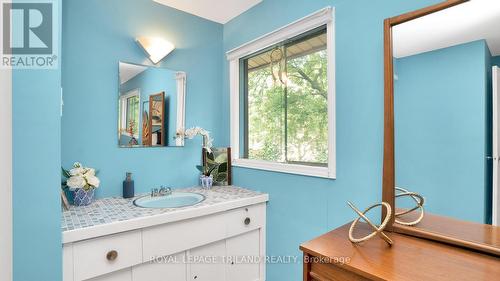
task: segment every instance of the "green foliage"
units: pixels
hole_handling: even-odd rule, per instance
[[[197,165],[196,167],[203,175],[208,176],[212,175],[214,171],[218,169],[219,164],[215,163],[212,161],[208,160],[206,164],[205,162],[205,165]]]
[[[227,184],[228,180],[228,158],[227,149],[222,149],[212,148],[212,152],[205,151],[205,157],[206,161],[203,166],[199,165],[197,169],[206,176],[212,176],[216,184]]]
[[[61,168],[62,172],[62,176],[66,178],[70,178],[71,176],[68,170],[67,170],[62,167]]]
[[[288,79],[285,85],[274,83],[270,67],[266,67],[251,71],[248,75],[248,95],[249,159],[255,159],[284,162],[301,162],[326,163],[328,159],[327,77],[327,55],[325,49],[306,55],[286,60],[286,71]]]

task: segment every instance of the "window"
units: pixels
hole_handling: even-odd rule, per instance
[[[327,166],[328,160],[327,59],[326,27],[322,27],[317,31],[304,34],[287,42],[283,42],[266,50],[242,59],[244,76],[245,122],[245,129],[244,158],[307,165]]]
[[[234,153],[233,164],[237,166],[322,177],[335,178],[335,160],[334,87],[333,9],[327,8],[229,52],[231,92],[231,143]]]
[[[132,137],[138,138],[139,131],[140,105],[140,94],[138,88],[125,94],[120,97],[120,109],[121,113],[120,124],[120,134]]]

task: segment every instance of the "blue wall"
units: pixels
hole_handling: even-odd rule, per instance
[[[234,169],[234,184],[270,193],[267,217],[267,255],[302,255],[298,248],[300,244],[343,224],[356,216],[346,204],[346,200],[352,200],[360,209],[381,199],[381,187],[383,140],[383,19],[439,2],[434,0],[420,1],[379,1],[353,0],[349,1],[321,0],[312,1],[294,0],[264,0],[262,3],[224,25],[224,52],[229,50],[314,12],[326,6],[334,6],[336,10],[336,74],[337,176],[337,180],[332,180],[239,168]],[[268,264],[267,269],[267,281],[285,281],[301,280],[302,269],[300,259],[295,264]],[[223,57],[224,67],[222,103],[225,109],[224,119],[225,127],[229,128],[229,98],[228,63]],[[224,139],[229,145],[229,129],[224,134]]]
[[[123,95],[132,90],[139,89],[140,93],[140,99],[139,134],[138,143],[142,144],[142,125],[143,119],[142,117],[144,110],[149,111],[149,103],[144,104],[144,102],[149,102],[149,96],[164,92],[165,96],[165,119],[167,131],[166,130],[165,140],[167,145],[175,145],[175,141],[174,137],[176,133],[177,119],[177,98],[176,71],[163,68],[150,67],[126,82],[120,85],[120,94]],[[125,135],[121,135],[120,142],[121,145],[127,145],[132,137]]]
[[[60,101],[61,67],[53,70],[13,70],[12,84],[13,100],[13,251],[13,281],[22,281],[45,280],[56,281],[61,280],[62,274],[60,211],[60,161],[61,157]],[[61,24],[61,0],[52,1],[59,5],[59,14],[54,15]],[[60,27],[55,29],[60,32]]]
[[[396,185],[420,193],[426,198],[426,211],[437,214],[470,221],[485,223],[491,210],[486,206],[486,198],[491,198],[488,193],[488,183],[486,159],[491,141],[488,117],[492,114],[488,109],[489,101],[488,73],[490,54],[485,41],[478,41],[403,58],[396,60],[395,103]],[[468,202],[468,208],[447,202],[462,202],[466,198]]]
[[[117,104],[118,82],[118,61],[124,61],[141,64],[151,64],[133,38],[140,36],[157,36],[167,39],[176,45],[176,49],[160,64],[164,67],[187,72],[186,119],[186,127],[200,126],[212,132],[217,145],[225,128],[220,121],[222,113],[220,104],[222,73],[222,41],[223,29],[221,25],[166,7],[149,0],[110,0],[106,1],[94,0],[70,0],[65,2],[63,14],[63,54],[65,59],[63,64],[64,114],[62,121],[62,161],[64,166],[68,167],[75,161],[80,161],[84,164],[100,170],[101,187],[97,191],[98,197],[122,195],[121,185],[127,171],[133,172],[137,192],[143,192],[160,185],[171,185],[177,187],[188,186],[197,184],[197,171],[195,167],[201,160],[201,138],[186,142],[185,148],[118,148],[117,141],[118,108]]]

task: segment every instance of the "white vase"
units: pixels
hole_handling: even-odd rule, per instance
[[[200,177],[201,184],[203,188],[207,189],[211,189],[211,188],[213,184],[213,177],[212,175],[208,176],[202,175]]]

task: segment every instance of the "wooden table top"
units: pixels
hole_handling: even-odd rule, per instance
[[[312,256],[324,258],[332,261],[339,260],[346,260],[346,264],[337,264],[342,268],[368,278],[375,280],[470,280],[476,281],[483,280],[500,280],[500,258],[493,256],[428,240],[395,233],[386,233],[395,243],[390,248],[385,241],[376,237],[360,244],[352,244],[348,238],[349,223],[310,241],[302,244],[299,249]],[[371,232],[371,228],[366,223],[359,223],[354,233],[354,237],[361,237]]]
[[[500,227],[488,224],[484,224],[459,220],[450,217],[446,217],[426,212],[424,217],[420,223],[412,227],[398,226],[403,229],[414,229],[444,236],[451,237],[482,245],[487,245],[494,248],[500,248]],[[401,221],[414,221],[417,217],[419,212],[417,211],[401,216]],[[397,209],[397,211],[401,211],[404,209]]]

